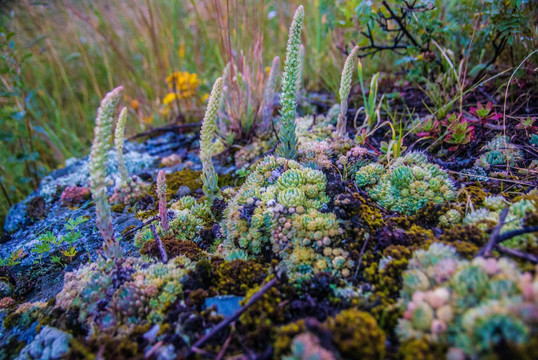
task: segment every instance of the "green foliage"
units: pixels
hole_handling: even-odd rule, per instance
[[[454,186],[448,174],[441,169],[437,165],[428,163],[425,155],[419,152],[411,152],[397,159],[385,169],[380,164],[370,164],[359,169],[356,175],[357,186],[366,187],[371,198],[386,209],[411,214],[423,207],[430,201],[439,204],[455,198]]]
[[[0,17],[0,78],[2,82],[0,97],[2,104],[0,111],[0,128],[2,129],[0,137],[0,191],[3,199],[0,203],[0,224],[3,224],[4,216],[11,205],[21,200],[23,196],[38,185],[38,178],[51,169],[46,166],[47,159],[43,159],[39,152],[48,146],[40,136],[46,129],[35,126],[36,116],[39,116],[38,106],[35,100],[37,89],[32,85],[25,82],[23,76],[27,70],[29,60],[33,54],[27,52],[18,44],[14,33],[9,31],[5,24],[6,19]]]
[[[479,75],[481,70],[485,69],[495,52],[504,50],[507,44],[520,50],[534,48],[532,23],[533,11],[525,0],[509,1],[490,1],[484,2],[476,0],[452,1],[447,2],[441,0],[413,2],[414,7],[409,6],[410,2],[376,0],[367,2],[359,0],[347,1],[337,9],[336,21],[349,31],[345,33],[347,41],[356,40],[361,48],[360,55],[373,54],[384,51],[399,51],[399,63],[409,64],[412,69],[410,76],[416,79],[427,78],[434,79],[446,70],[433,60],[442,57],[441,50],[434,44],[449,44],[448,48],[459,57],[467,56],[470,60],[469,68],[471,75]],[[393,13],[400,18],[399,22],[405,26],[406,33],[398,32],[399,24],[394,20]],[[518,45],[516,39],[524,39]],[[460,59],[455,59],[455,63],[459,63]]]
[[[297,84],[300,68],[300,48],[301,34],[304,17],[304,9],[302,5],[296,11],[291,25],[290,25],[282,85],[282,91],[281,100],[282,108],[280,114],[280,124],[279,137],[280,143],[276,151],[279,156],[290,159],[294,159],[297,155],[297,139],[295,133],[295,124],[297,100]]]
[[[505,258],[498,259],[477,257],[470,261],[460,259],[453,248],[435,242],[428,250],[419,250],[415,252],[407,270],[403,275],[403,287],[400,297],[400,303],[404,313],[396,330],[401,341],[418,340],[422,339],[433,344],[445,344],[451,347],[451,352],[461,352],[469,357],[484,357],[492,353],[496,346],[504,342],[514,345],[521,345],[529,342],[533,319],[525,315],[538,309],[535,294],[530,289],[537,285],[538,278],[520,272],[516,264]]]
[[[382,99],[377,102],[378,84],[379,77],[379,73],[374,74],[371,79],[368,91],[368,96],[366,96],[367,90],[365,87],[363,77],[363,67],[361,61],[359,60],[358,66],[357,70],[363,98],[363,110],[365,114],[365,124],[369,129],[373,129],[380,119],[380,108],[382,103]]]
[[[61,264],[64,262],[64,258],[54,254],[61,253],[67,260],[71,260],[78,252],[75,245],[81,237],[81,233],[75,229],[81,224],[89,220],[84,216],[80,216],[76,218],[69,218],[67,222],[64,225],[63,229],[68,232],[62,236],[56,236],[50,230],[38,237],[36,245],[30,251],[39,255],[38,256],[35,262],[40,263],[45,255],[50,255],[51,262]]]

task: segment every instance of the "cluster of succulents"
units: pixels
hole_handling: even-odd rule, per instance
[[[208,202],[198,202],[193,196],[184,196],[171,205],[168,215],[172,212],[173,219],[168,223],[168,229],[164,229],[160,222],[156,227],[156,231],[160,237],[171,236],[180,241],[197,241],[198,235],[204,224],[204,219],[210,217],[211,212]],[[141,247],[147,242],[155,238],[150,228],[146,227],[136,233],[134,241],[137,246]]]
[[[65,356],[69,351],[69,344],[73,336],[55,328],[47,326],[44,326],[34,339],[24,347],[16,358],[16,360],[46,359],[53,360],[65,358]]]
[[[251,143],[241,147],[234,155],[235,165],[240,168],[245,166],[254,161],[258,157],[264,153],[268,151],[275,145],[274,138],[273,139],[263,140],[254,139]]]
[[[463,218],[463,223],[469,225],[474,225],[483,230],[496,225],[499,220],[501,211],[508,206],[509,210],[500,232],[504,232],[521,228],[526,215],[537,211],[538,205],[534,201],[527,199],[521,199],[510,204],[502,195],[495,196],[487,196],[483,202],[483,206],[472,211]],[[508,247],[525,249],[530,245],[534,246],[538,245],[538,237],[534,234],[530,233],[517,236],[502,243]]]
[[[475,358],[485,356],[493,351],[494,347],[504,341],[516,345],[521,345],[528,342],[538,319],[536,315],[538,310],[538,277],[533,278],[531,274],[521,272],[515,263],[505,258],[498,259],[477,257],[471,261],[460,259],[453,247],[434,242],[427,250],[417,250],[409,262],[408,270],[403,273],[403,288],[400,295],[400,305],[404,312],[396,330],[401,341],[424,340],[430,343],[447,345],[450,358],[456,359]]]
[[[296,134],[300,143],[304,143],[306,142],[315,140],[316,141],[327,140],[331,138],[334,130],[334,125],[330,124],[323,116],[306,115],[306,116],[296,118],[295,122],[296,126]]]
[[[410,152],[404,156],[396,159],[387,167],[377,163],[368,164],[360,168],[356,174],[356,182],[359,187],[365,188],[372,199],[381,206],[389,210],[401,212],[407,214],[412,214],[423,207],[430,201],[436,204],[440,204],[451,200],[455,198],[454,186],[448,174],[437,165],[428,162],[425,154],[418,152]]]
[[[520,149],[514,144],[509,142],[509,138],[505,136],[498,136],[484,146],[485,153],[480,156],[475,162],[475,166],[480,167],[486,170],[490,170],[491,167],[497,165],[507,165],[514,166],[524,157]]]
[[[271,256],[284,261],[288,268],[290,277],[294,280],[305,278],[321,271],[331,272],[344,277],[349,276],[352,263],[347,253],[339,247],[340,231],[336,216],[330,212],[322,211],[329,199],[325,193],[326,182],[325,175],[320,171],[304,167],[295,161],[269,156],[260,162],[229,204],[223,226],[225,234],[224,250],[231,256],[242,254],[247,257]]]
[[[165,312],[182,294],[182,282],[188,272],[194,268],[190,260],[182,256],[178,256],[167,263],[147,263],[138,258],[128,258],[118,261],[108,260],[101,258],[97,261],[66,274],[63,288],[56,298],[56,306],[65,311],[78,311],[78,320],[88,326],[91,335],[101,332],[112,332],[119,335],[129,333],[133,326],[148,323],[159,323],[163,321]]]

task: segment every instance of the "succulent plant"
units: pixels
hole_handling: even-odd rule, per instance
[[[80,268],[74,272],[66,273],[63,290],[56,296],[56,306],[64,311],[78,311],[78,321],[86,324],[94,334],[115,334],[119,336],[126,336],[132,331],[134,326],[149,323],[161,323],[164,319],[164,313],[179,297],[182,293],[182,284],[188,271],[192,270],[194,265],[186,257],[180,256],[172,259],[167,263],[147,263],[140,259],[131,257],[123,259],[119,262],[103,259]]]
[[[534,201],[527,199],[521,199],[511,204],[501,195],[489,196],[484,199],[484,207],[477,208],[466,215],[463,220],[464,224],[476,226],[482,230],[485,230],[497,224],[499,220],[502,209],[509,206],[509,210],[501,229],[501,233],[512,230],[520,229],[523,225],[523,221],[526,215],[537,211],[538,206]],[[504,246],[526,250],[528,246],[534,246],[538,245],[538,237],[534,234],[530,233],[517,236],[503,242]]]
[[[202,178],[203,188],[204,193],[211,202],[218,196],[218,179],[213,166],[212,159],[214,154],[213,143],[214,137],[216,136],[218,111],[222,102],[223,96],[223,82],[222,78],[218,78],[215,82],[213,86],[204,118],[200,135],[200,157],[203,167],[201,178]]]
[[[538,291],[529,289],[538,287],[538,278],[520,272],[516,264],[505,258],[498,259],[477,257],[470,261],[460,259],[453,248],[439,243],[433,243],[428,250],[419,250],[415,252],[407,270],[403,273],[403,287],[400,297],[400,304],[404,312],[403,317],[399,322],[396,331],[401,341],[424,339],[429,342],[448,345],[453,353],[459,351],[471,358],[482,357],[492,353],[497,345],[504,341],[517,345],[521,345],[529,341],[532,326],[536,320],[528,313],[538,310]]]
[[[125,126],[127,118],[127,109],[125,106],[121,111],[116,126],[114,140],[118,170],[120,177],[120,186],[127,184],[129,178],[123,154],[124,140]]]
[[[167,206],[167,196],[166,177],[164,171],[160,170],[157,176],[157,181],[156,188],[158,199],[159,215],[161,226],[164,231],[167,231],[169,227],[168,213]]]
[[[484,149],[487,151],[476,160],[475,165],[484,168],[485,170],[489,170],[491,166],[500,165],[506,165],[515,166],[523,157],[522,153],[516,145],[509,142],[509,138],[505,136],[498,136],[487,143]]]
[[[340,97],[340,109],[336,129],[336,133],[338,137],[344,137],[348,134],[346,130],[347,122],[346,115],[348,107],[348,98],[351,87],[351,83],[356,59],[359,51],[359,47],[355,46],[350,53],[347,58],[344,65],[341,76],[341,80],[339,93]]]
[[[455,198],[454,186],[451,179],[446,172],[434,164],[428,163],[425,154],[418,152],[411,152],[402,157],[398,158],[386,168],[379,164],[371,164],[364,166],[357,171],[356,180],[358,186],[366,188],[371,198],[381,206],[389,210],[412,214],[426,205],[429,201],[440,204]]]
[[[304,16],[304,9],[302,5],[296,10],[290,27],[284,69],[281,100],[282,108],[280,114],[280,122],[279,137],[280,143],[276,151],[279,156],[290,159],[294,159],[297,154],[297,140],[295,132],[296,127],[295,123],[297,100],[297,83],[300,71],[300,48],[301,34]]]
[[[328,200],[325,190],[326,182],[325,176],[322,172],[302,166],[295,161],[269,156],[258,163],[256,167],[231,201],[226,212],[223,227],[226,238],[223,245],[227,254],[245,253],[250,257],[270,256],[283,261],[282,265],[287,268],[289,277],[294,281],[299,281],[321,271],[327,271],[343,277],[349,276],[352,263],[348,254],[339,247],[340,239],[340,229],[335,215],[329,212],[321,212]]]
[[[121,256],[121,250],[114,236],[114,231],[105,181],[107,174],[107,155],[111,147],[110,140],[115,108],[119,101],[124,87],[118,87],[109,93],[104,97],[98,110],[96,121],[94,139],[92,146],[90,157],[90,180],[92,196],[94,200],[96,209],[96,224],[104,239],[103,249],[106,256],[115,257]]]

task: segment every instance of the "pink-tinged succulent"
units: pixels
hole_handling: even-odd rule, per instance
[[[89,198],[90,194],[90,189],[85,187],[73,186],[67,186],[63,191],[61,195],[61,199],[64,204],[69,205],[73,205],[81,203],[85,198]]]
[[[431,117],[427,117],[423,123],[422,121],[420,128],[418,133],[417,131],[417,136],[422,138],[424,137],[435,138],[439,134],[440,128],[440,124],[438,120],[435,120]]]
[[[528,118],[518,120],[520,121],[516,126],[517,129],[525,130],[527,132],[534,133],[538,133],[538,126],[535,125],[536,119],[536,117],[526,117]]]
[[[474,126],[469,125],[466,119],[461,116],[463,115],[450,114],[442,124],[447,127],[447,134],[445,138],[444,137],[444,142],[450,145],[449,150],[452,151],[456,151],[461,146],[466,145],[472,141],[475,138],[474,133]]]
[[[166,179],[164,171],[160,170],[157,177],[157,192],[159,203],[159,213],[161,224],[163,230],[167,231],[169,227],[168,216],[167,206],[166,191],[167,190],[166,185]]]
[[[470,111],[469,111],[471,115],[475,116],[477,119],[470,120],[470,122],[480,123],[484,124],[491,121],[498,120],[502,118],[502,114],[492,111],[492,102],[488,102],[485,107],[479,102],[476,107],[471,107]]]

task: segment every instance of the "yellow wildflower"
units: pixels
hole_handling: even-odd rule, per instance
[[[166,80],[170,88],[172,88],[176,94],[177,98],[182,99],[186,99],[194,97],[196,93],[197,88],[200,83],[200,81],[197,74],[186,72],[181,72],[177,71],[172,74],[166,78]]]
[[[183,59],[185,55],[185,43],[184,45],[183,43],[179,45],[178,51],[178,55],[180,59]]]
[[[206,93],[204,94],[203,94],[201,99],[202,101],[202,103],[206,103],[210,95],[208,94],[210,93]]]
[[[163,98],[162,102],[164,105],[168,105],[174,101],[177,97],[177,94],[173,93],[169,93]]]

